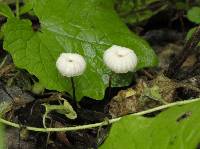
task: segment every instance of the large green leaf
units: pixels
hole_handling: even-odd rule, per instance
[[[200,142],[200,119],[199,115],[200,111],[200,101],[186,105],[182,106],[177,106],[169,109],[163,112],[154,118],[148,118],[136,116],[127,116],[123,118],[112,126],[110,134],[108,138],[105,142],[99,149],[120,149],[124,148],[129,149],[184,149],[196,149]]]
[[[76,90],[78,101],[84,96],[88,96],[96,99],[100,99],[104,96],[105,89],[108,85],[109,71],[103,63],[102,58],[104,50],[105,50],[114,44],[128,47],[134,50],[138,56],[139,62],[137,69],[153,66],[157,64],[157,59],[153,51],[146,42],[134,34],[130,32],[126,25],[120,20],[113,8],[114,0],[38,0],[34,0],[34,4],[33,6],[34,12],[39,18],[41,25],[41,30],[36,32],[32,30],[31,21],[25,20],[9,19],[3,28],[4,36],[4,48],[10,52],[14,60],[15,64],[19,67],[27,69],[31,73],[37,76],[42,84],[47,88],[62,91],[66,91],[71,92],[71,84],[69,79],[62,77],[58,72],[55,66],[56,58],[63,52],[76,52],[84,56],[87,63],[87,67],[86,71],[82,76],[75,78],[76,84]],[[129,84],[131,79],[131,74],[127,74],[125,75],[119,75],[114,77],[113,85],[118,86],[124,86]]]

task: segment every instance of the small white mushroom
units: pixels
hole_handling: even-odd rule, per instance
[[[106,50],[104,53],[103,59],[105,64],[106,64],[108,68],[112,70],[113,72],[118,73],[126,73],[130,71],[134,71],[135,68],[137,64],[137,57],[133,50],[132,50],[128,48],[115,45],[113,45],[113,46]]]
[[[81,75],[84,71],[86,67],[86,63],[84,59],[81,55],[74,53],[61,53],[56,62],[56,66],[58,70],[61,74],[62,75],[68,77],[72,77]]]

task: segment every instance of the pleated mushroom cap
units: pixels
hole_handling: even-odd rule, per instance
[[[83,57],[80,55],[76,53],[61,53],[56,62],[56,66],[59,72],[60,72],[62,76],[70,77],[79,76],[79,75],[83,74],[84,71],[86,67],[86,63]]]
[[[130,71],[134,71],[137,65],[137,57],[133,50],[132,50],[128,48],[115,45],[113,45],[113,46],[106,50],[104,53],[103,59],[105,64],[106,64],[109,69],[116,73],[126,73]]]

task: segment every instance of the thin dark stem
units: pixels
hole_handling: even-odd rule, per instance
[[[186,43],[183,49],[179,55],[177,55],[172,62],[173,63],[170,63],[167,71],[166,74],[168,77],[173,78],[179,71],[182,65],[189,55],[193,52],[195,48],[198,44],[200,40],[200,26],[198,26],[196,30],[192,35],[192,36]]]
[[[71,81],[73,93],[72,95],[73,101],[76,101],[76,96],[75,89],[75,85],[73,77],[71,77]]]
[[[113,73],[111,73],[109,77],[109,81],[108,94],[108,99],[110,99],[111,95],[111,91],[112,83],[112,79]]]

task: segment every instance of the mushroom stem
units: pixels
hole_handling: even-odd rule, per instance
[[[109,80],[108,93],[108,99],[110,99],[111,95],[111,91],[112,81],[113,71],[109,76]]]
[[[71,79],[72,88],[73,92],[72,95],[73,101],[76,101],[76,94],[75,89],[75,85],[73,77],[69,78]]]

